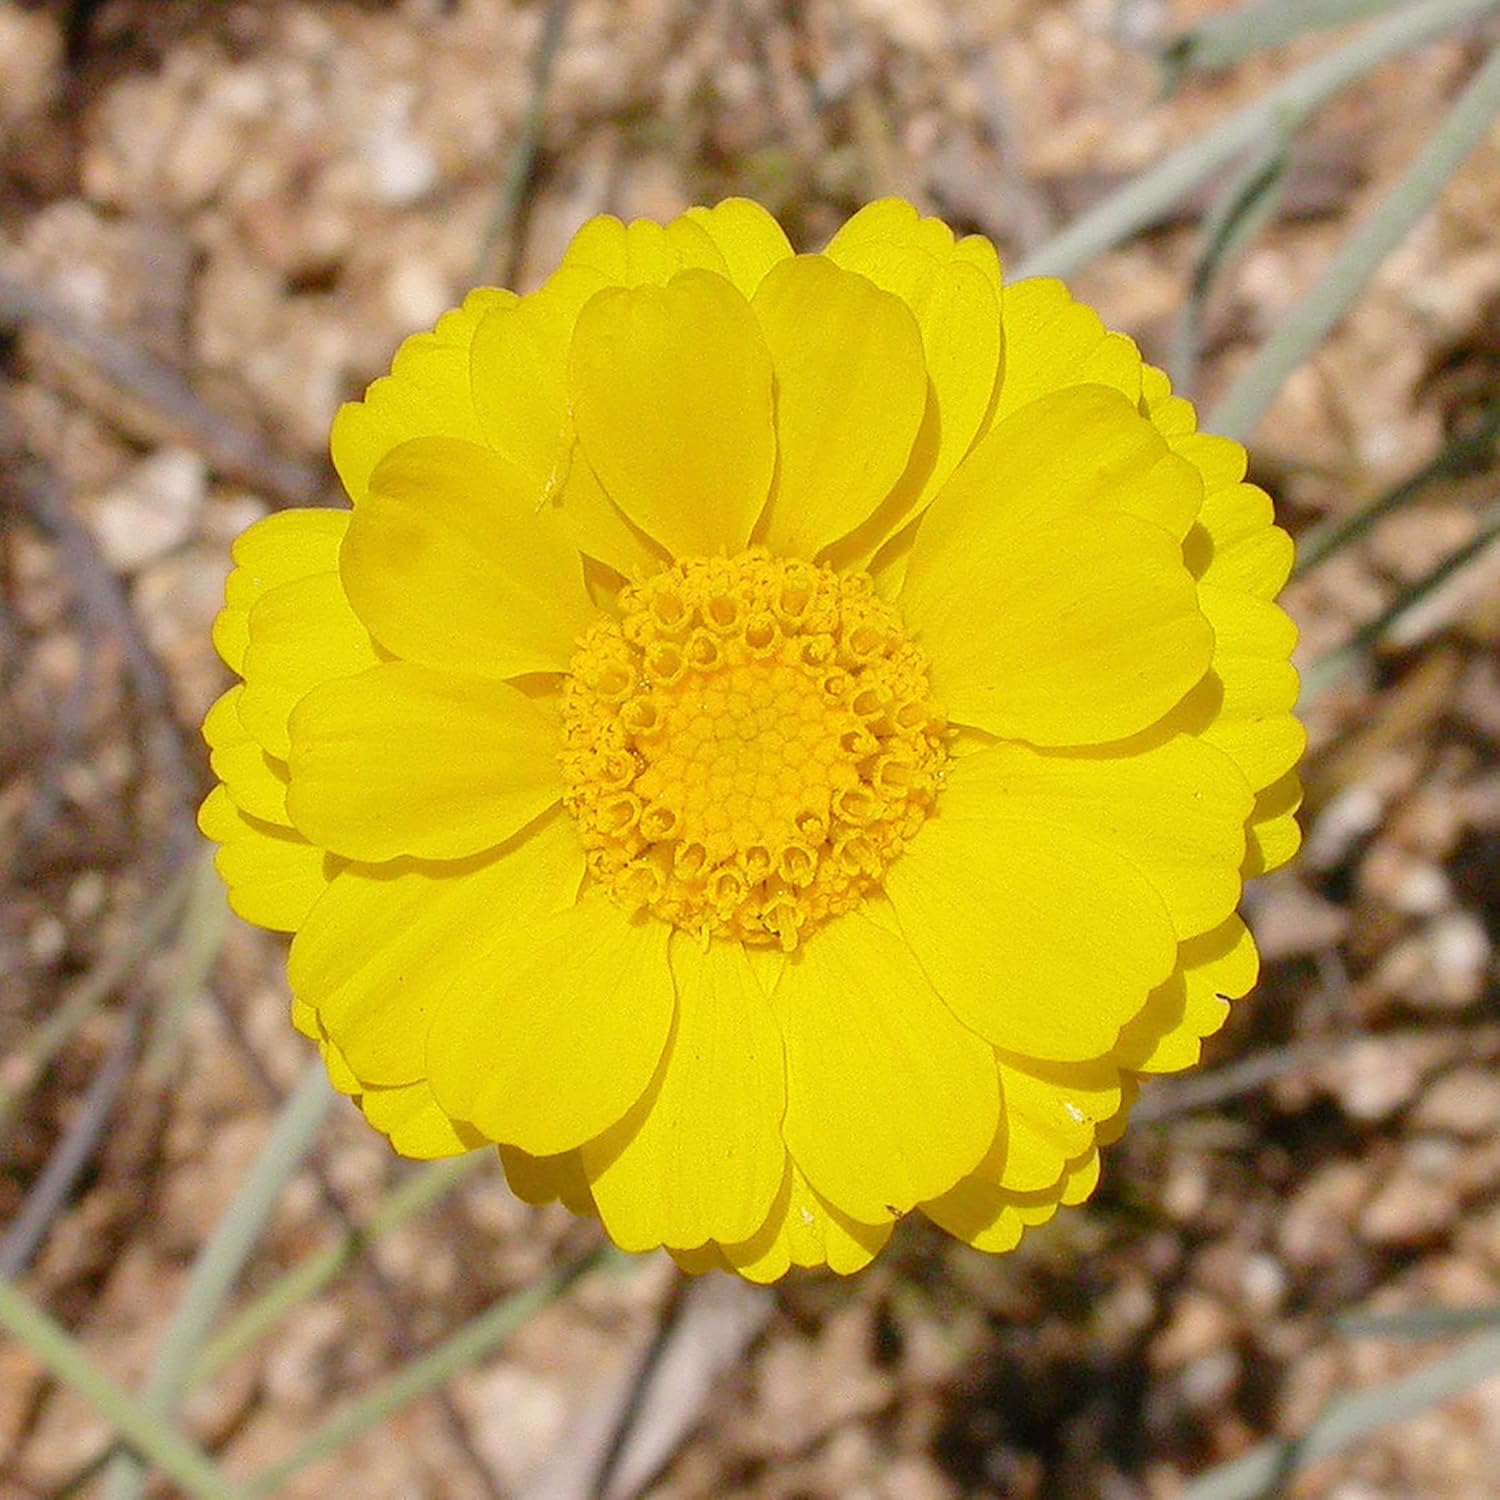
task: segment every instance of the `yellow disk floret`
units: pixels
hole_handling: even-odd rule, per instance
[[[647,910],[689,932],[793,949],[812,926],[859,903],[911,838],[931,808],[945,757],[943,715],[928,700],[927,663],[893,607],[877,598],[868,574],[833,571],[754,548],[733,558],[692,557],[621,593],[621,617],[599,621],[582,638],[563,694],[565,802],[577,821],[593,874],[628,911]]]

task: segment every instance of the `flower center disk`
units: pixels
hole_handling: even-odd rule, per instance
[[[932,806],[945,756],[943,715],[929,702],[926,656],[907,637],[898,611],[877,597],[868,573],[834,571],[753,548],[735,557],[690,557],[620,594],[621,617],[599,620],[581,639],[563,695],[565,802],[580,829],[591,873],[627,911],[647,911],[691,933],[791,949],[819,922],[857,906],[916,832]]]

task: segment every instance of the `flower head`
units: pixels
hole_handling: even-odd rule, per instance
[[[1186,1067],[1256,975],[1256,951],[1235,912],[1243,879],[1287,860],[1297,845],[1294,629],[1274,601],[1292,554],[1236,443],[1203,435],[1164,377],[1053,280],[1003,286],[994,248],[887,200],[855,214],[820,255],[797,256],[763,210],[736,199],[665,224],[594,219],[535,294],[482,290],[398,351],[390,373],[338,414],[331,446],[353,510],[283,512],[242,535],[214,639],[239,677],[204,725],[219,783],[201,813],[238,912],[292,933],[293,1021],[322,1048],[333,1079],[405,1155],[433,1157],[495,1142],[517,1192],[597,1214],[617,1243],[769,1280],[795,1264],[857,1269],[911,1209],[990,1251],[1090,1193],[1142,1076]]]

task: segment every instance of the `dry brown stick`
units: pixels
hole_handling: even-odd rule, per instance
[[[187,899],[189,880],[184,871],[132,914],[119,942],[104,950],[95,966],[64,991],[44,1022],[29,1030],[22,1044],[0,1062],[0,1131],[4,1130],[24,1095],[84,1023],[105,1000],[140,969]]]
[[[90,634],[113,642],[120,648],[135,704],[145,725],[144,742],[171,800],[170,822],[152,873],[157,881],[172,875],[190,855],[195,842],[191,811],[199,779],[189,760],[182,731],[177,722],[165,669],[142,629],[119,578],[107,564],[89,531],[70,513],[58,477],[21,443],[9,414],[0,409],[0,456],[9,457],[8,476],[12,482],[3,497],[57,547],[75,591],[75,609]]]
[[[89,1083],[75,1117],[33,1185],[0,1244],[0,1278],[12,1279],[24,1271],[46,1236],[54,1220],[70,1198],[76,1182],[93,1157],[130,1074],[137,1053],[146,999],[144,989],[136,993],[116,1030],[104,1060]]]
[[[1500,1036],[1491,1030],[1457,1027],[1314,1037],[1256,1051],[1245,1058],[1195,1077],[1160,1081],[1142,1095],[1130,1114],[1134,1124],[1154,1124],[1216,1108],[1257,1092],[1285,1078],[1311,1071],[1337,1058],[1355,1042],[1366,1040],[1388,1041],[1442,1038],[1486,1061],[1500,1052]]]
[[[705,1277],[690,1281],[678,1274],[663,1301],[649,1339],[616,1371],[608,1376],[565,1433],[541,1471],[522,1492],[521,1500],[632,1500],[645,1491],[698,1424],[721,1379],[764,1328],[775,1307],[773,1293],[730,1276]]]
[[[316,504],[330,487],[323,467],[273,448],[264,433],[240,425],[208,406],[200,397],[186,374],[115,332],[85,324],[45,294],[0,271],[0,327],[15,329],[31,326],[46,330],[83,358],[90,367],[129,398],[150,407],[177,439],[201,453],[213,469],[288,507]]]

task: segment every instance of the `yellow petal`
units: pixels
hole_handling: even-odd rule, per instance
[[[1258,793],[1247,829],[1247,849],[1242,874],[1246,880],[1256,878],[1287,863],[1300,847],[1301,833],[1296,814],[1301,805],[1303,794],[1301,783],[1295,772],[1290,772]]]
[[[1136,347],[1126,336],[1108,331],[1092,308],[1074,300],[1062,282],[1049,278],[1035,278],[1007,285],[1002,308],[1005,346],[1004,368],[994,415],[996,423],[1041,397],[1072,386],[1102,385],[1121,392],[1133,405],[1139,401],[1142,389],[1142,364]]]
[[[445,315],[432,334],[416,334],[404,341],[393,360],[391,373],[373,382],[361,402],[346,403],[335,416],[330,443],[333,464],[350,497],[357,505],[366,495],[369,478],[384,455],[407,440],[427,436],[445,436],[476,443],[483,440],[474,402],[470,378],[470,347],[476,330],[489,310],[515,300],[512,292],[480,287],[468,295],[462,307]]]
[[[879,1223],[865,1224],[852,1219],[814,1191],[796,1166],[791,1164],[765,1224],[749,1240],[725,1246],[713,1246],[715,1263],[753,1282],[764,1284],[778,1280],[790,1267],[815,1268],[826,1266],[836,1274],[849,1275],[867,1265],[887,1242],[893,1229],[893,1218],[884,1215]],[[711,1268],[700,1250],[700,1268]]]
[[[1086,386],[1042,398],[991,430],[921,517],[900,595],[903,610],[933,657],[933,688],[955,718],[1001,735],[1047,744],[1087,744],[1125,737],[1160,718],[1203,676],[1213,641],[1177,544],[1202,502],[1202,479],[1116,392]]]
[[[773,999],[786,1040],[788,1098],[784,1133],[788,1149],[811,1185],[846,1214],[869,1224],[891,1217],[938,1193],[975,1164],[993,1138],[999,1105],[991,1048],[955,1020],[935,994],[902,941],[856,911],[821,928],[787,964]]]
[[[1086,1201],[1094,1192],[1100,1179],[1102,1162],[1101,1153],[1094,1147],[1068,1166],[1061,1184],[1060,1199],[1062,1206],[1077,1206]]]
[[[1253,788],[1260,789],[1279,779],[1300,759],[1306,744],[1306,731],[1290,712],[1297,699],[1298,681],[1295,669],[1288,662],[1251,658],[1219,658],[1208,687],[1217,690],[1219,706],[1216,718],[1201,731],[1202,737],[1232,759]]]
[[[350,1098],[358,1096],[363,1086],[352,1071],[337,1044],[321,1032],[318,1039],[320,1053],[328,1074],[330,1084],[339,1092]]]
[[[741,550],[765,502],[775,461],[770,356],[750,306],[726,279],[697,270],[683,272],[668,286],[605,291],[594,298],[579,316],[571,352],[569,384],[576,427],[583,452],[609,496],[632,522],[678,556]]]
[[[1036,528],[1068,522],[1085,527],[1101,514],[1115,512],[1138,516],[1182,540],[1203,505],[1203,478],[1117,393],[1101,386],[1082,386],[1043,397],[994,427],[962,464],[925,515],[916,537],[912,566],[919,575],[976,534],[1006,539]]]
[[[238,684],[219,697],[209,711],[203,725],[203,736],[210,749],[210,767],[240,809],[259,820],[289,827],[285,801],[287,778],[286,763],[268,756],[244,727],[239,714],[239,703],[243,690]]]
[[[321,686],[301,700],[292,716],[288,808],[294,824],[309,838],[354,860],[383,861],[404,855],[441,860],[463,858],[497,846],[560,798],[557,725],[548,709],[509,683],[446,674],[405,662],[391,662]]]
[[[707,948],[679,931],[671,942],[671,963],[677,991],[676,1023],[654,1084],[623,1121],[583,1148],[582,1157],[603,1222],[618,1246],[639,1252],[665,1244],[688,1249],[711,1239],[732,1242],[748,1239],[763,1222],[785,1174],[786,1154],[779,1132],[785,1103],[785,1068],[779,1027],[738,943],[713,942]]]
[[[1165,902],[1179,940],[1215,926],[1234,910],[1240,895],[1239,867],[1244,851],[1244,827],[1253,799],[1242,775],[1226,756],[1198,740],[1178,736],[1136,752],[1040,752],[1020,744],[998,744],[964,760],[957,774],[968,798],[986,797],[997,815],[1017,817],[1037,825],[1067,829],[1110,847],[1143,874]]]
[[[568,427],[566,378],[568,349],[579,311],[590,298],[610,283],[600,273],[581,269],[560,269],[537,291],[491,311],[476,329],[471,354],[474,402],[487,445],[527,476],[539,493],[557,484]]]
[[[1138,870],[1110,848],[1068,829],[1001,816],[988,789],[969,786],[968,756],[953,763],[936,812],[886,873],[885,888],[905,936],[930,981],[958,1017],[998,1047],[1023,1056],[1060,1061],[1087,1059],[1108,1052],[1121,1026],[1141,1009],[1150,990],[1170,974],[1177,952],[1175,933],[1164,900]]]
[[[1141,409],[1158,431],[1169,437],[1176,438],[1188,436],[1196,431],[1197,420],[1195,409],[1189,401],[1172,395],[1170,378],[1159,368],[1146,364],[1141,369]]]
[[[468,1122],[491,1139],[517,1145],[533,1155],[551,1155],[578,1147],[619,1121],[649,1087],[673,1023],[674,993],[667,953],[668,926],[658,921],[633,922],[605,896],[595,892],[560,914],[505,928],[486,948],[483,958],[457,973],[428,1034],[427,1071],[439,1103],[451,1118]]]
[[[564,253],[560,264],[562,269],[584,268],[602,275],[609,284],[622,287],[663,285],[682,269],[681,255],[664,226],[652,220],[636,219],[627,224],[612,215],[600,215],[590,220],[580,228]]]
[[[534,1156],[516,1147],[501,1143],[497,1149],[511,1191],[525,1203],[537,1207],[559,1201],[576,1215],[597,1215],[597,1210],[579,1151],[573,1150],[550,1156]]]
[[[1017,1193],[975,1176],[967,1176],[944,1195],[921,1205],[923,1213],[952,1235],[989,1254],[1013,1251],[1027,1229],[1052,1219],[1061,1203],[1062,1183],[1050,1191],[1028,1194]]]
[[[1273,524],[1274,512],[1270,497],[1253,485],[1234,483],[1218,488],[1206,488],[1205,502],[1184,554],[1192,571],[1206,583],[1224,589],[1241,591],[1271,600],[1286,582],[1294,558],[1291,537]]]
[[[667,243],[675,253],[678,268],[706,270],[730,280],[729,266],[715,240],[702,225],[684,214],[664,225]]]
[[[235,567],[226,585],[229,604],[248,609],[259,596],[277,585],[316,573],[336,571],[339,549],[351,515],[348,510],[318,508],[281,510],[258,521],[239,534],[230,548]]]
[[[521,472],[490,451],[449,438],[416,439],[386,455],[372,477],[369,494],[353,519],[342,551],[341,574],[350,603],[373,636],[390,652],[421,665],[494,677],[567,670],[579,635],[595,614],[584,590],[581,559],[551,513],[537,511],[534,495]]]
[[[340,872],[298,930],[288,961],[289,981],[299,1002],[316,1010],[320,1023],[364,1085],[396,1086],[422,1078],[428,1026],[455,974],[489,975],[497,988],[505,985],[504,973],[487,968],[484,957],[496,927],[525,922],[573,903],[583,875],[583,854],[571,821],[559,811],[492,856],[458,865],[424,865],[408,861],[386,866],[349,866]]]
[[[1090,522],[1007,535],[976,524],[963,546],[956,535],[924,549],[924,532],[944,500],[938,498],[919,532],[901,599],[903,613],[931,657],[931,688],[954,720],[1005,737],[1046,745],[1086,745],[1124,738],[1158,721],[1204,676],[1213,651],[1213,633],[1198,606],[1193,580],[1181,563],[1180,549],[1168,533],[1131,515],[1103,512]]]
[[[1258,955],[1247,927],[1234,915],[1217,928],[1182,945],[1174,976],[1152,993],[1145,1008],[1122,1031],[1114,1055],[1121,1065],[1142,1073],[1176,1072],[1198,1063],[1203,1039],[1217,1032],[1229,1014],[1228,1001],[1248,993],[1258,977]]]
[[[1205,690],[1219,689],[1212,720],[1202,731],[1202,737],[1235,761],[1253,789],[1258,791],[1282,777],[1300,758],[1306,743],[1306,732],[1291,713],[1298,696],[1298,676],[1287,660],[1297,640],[1296,626],[1276,604],[1247,594],[1203,585],[1199,589],[1200,603],[1216,634],[1212,679]]]
[[[938,218],[921,216],[913,205],[901,198],[887,197],[867,203],[844,223],[829,242],[824,253],[841,264],[846,263],[857,247],[873,244],[889,244],[918,250],[935,259],[946,258],[952,251],[954,236],[950,228]]]
[[[236,565],[226,581],[225,606],[214,621],[212,639],[223,661],[234,671],[242,674],[245,652],[249,643],[249,612],[262,595],[281,584],[314,574],[337,572],[339,549],[351,514],[347,511],[323,509],[292,509],[273,514],[250,526],[235,541],[230,551]]]
[[[1121,1076],[1121,1102],[1114,1115],[1098,1124],[1095,1131],[1096,1145],[1102,1148],[1116,1143],[1123,1135],[1127,1126],[1129,1114],[1139,1096],[1140,1090],[1140,1079],[1134,1073],[1126,1073]]]
[[[423,1081],[389,1088],[366,1088],[356,1101],[370,1124],[388,1137],[394,1150],[408,1158],[426,1160],[462,1155],[486,1143],[476,1133],[449,1120],[438,1107],[429,1085]]]
[[[298,1032],[312,1040],[320,1040],[323,1034],[314,1008],[294,995],[291,1000],[290,1011],[290,1018],[294,1027]]]
[[[764,277],[753,305],[772,358],[776,384],[776,434],[779,459],[769,505],[757,532],[775,554],[808,558],[864,521],[891,489],[906,466],[926,402],[927,382],[921,335],[910,311],[901,301],[822,257],[805,256],[783,261]]]
[[[668,1253],[683,1273],[692,1276],[700,1276],[716,1271],[730,1271],[734,1269],[725,1258],[721,1249],[717,1244],[711,1242],[703,1246],[688,1250],[668,1248]],[[775,1280],[774,1275],[766,1280]]]
[[[1097,1124],[1114,1116],[1121,1103],[1120,1072],[1111,1059],[1051,1065],[999,1059],[1003,1126],[995,1148],[973,1174],[1017,1193],[1051,1190],[1063,1179],[1071,1162],[1093,1150]]]
[[[1248,466],[1248,453],[1242,444],[1222,436],[1192,432],[1187,434],[1170,436],[1169,440],[1174,452],[1193,464],[1202,476],[1206,495],[1220,497],[1243,480]],[[1237,503],[1219,498],[1218,503],[1234,509]]]
[[[553,512],[578,549],[629,576],[653,566],[660,554],[606,497],[579,451],[568,403],[567,378],[568,354],[580,309],[609,282],[598,272],[574,267],[556,272],[540,290],[489,313],[475,333],[471,359],[475,404],[487,444],[524,474],[533,488],[532,504]]]
[[[214,865],[228,889],[228,903],[234,912],[248,922],[276,931],[296,931],[328,885],[324,852],[289,829],[247,816],[237,808],[224,787],[215,787],[200,809],[198,823],[203,834],[219,845]]]
[[[728,276],[747,299],[754,294],[761,280],[773,266],[793,253],[783,230],[774,217],[758,204],[743,198],[729,198],[710,208],[700,206],[687,209],[685,219],[702,228],[717,247],[725,262]]]
[[[839,561],[864,565],[885,541],[922,510],[952,474],[990,418],[1002,354],[1000,268],[992,244],[974,235],[954,244],[952,232],[936,219],[920,219],[908,203],[885,199],[856,214],[835,237],[825,253],[838,264],[861,274],[908,303],[919,324],[930,381],[926,409],[906,472],[882,506],[839,553]]]
[[[270,755],[285,761],[290,751],[288,722],[293,709],[314,687],[364,671],[378,660],[373,642],[349,604],[336,571],[303,576],[268,590],[255,604],[249,615],[249,641],[242,668],[247,683],[237,705],[242,723]]]

